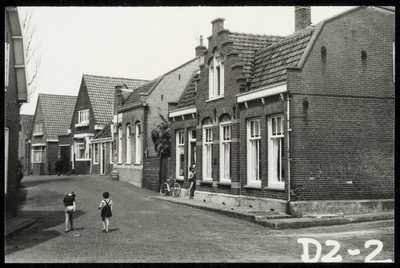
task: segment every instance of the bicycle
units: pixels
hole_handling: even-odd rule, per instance
[[[160,190],[160,194],[163,196],[170,195],[176,197],[180,196],[180,193],[181,191],[179,183],[177,183],[175,179],[169,178],[161,185]]]

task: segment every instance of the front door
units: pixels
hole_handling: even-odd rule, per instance
[[[63,163],[63,173],[65,173],[69,172],[70,154],[70,147],[68,146],[60,146],[60,153],[61,159]]]

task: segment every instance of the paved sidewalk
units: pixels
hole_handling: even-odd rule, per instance
[[[293,218],[288,214],[269,211],[261,211],[256,209],[244,207],[233,207],[216,204],[209,202],[204,202],[196,199],[176,198],[169,196],[151,196],[150,198],[167,201],[200,209],[211,211],[233,217],[248,220],[261,225],[274,229],[292,229],[312,227],[323,226],[338,225],[363,222],[385,220],[394,220],[394,212],[371,213],[367,214],[345,215],[326,214],[324,215],[311,215],[300,218]]]
[[[37,220],[28,218],[14,217],[16,218],[12,218],[6,221],[5,227],[6,231],[6,236],[7,236],[27,227],[37,222]]]

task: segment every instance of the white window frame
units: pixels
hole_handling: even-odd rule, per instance
[[[34,127],[33,136],[39,136],[43,135],[43,123],[41,122],[37,123],[35,123]]]
[[[9,40],[9,36],[7,33],[7,40],[5,40],[5,90],[6,92],[9,86],[9,77],[10,59],[10,44],[8,38]]]
[[[213,57],[212,61],[209,66],[209,98],[210,100],[216,98],[223,97],[224,95],[224,63],[223,63],[220,55],[218,55]],[[219,85],[218,87],[218,83],[219,81]]]
[[[132,153],[132,149],[131,134],[132,133],[131,129],[131,125],[129,123],[126,127],[126,160],[126,164],[131,164]]]
[[[142,150],[142,146],[141,127],[141,123],[136,123],[135,126],[135,164],[141,164],[142,162],[142,154],[143,156]]]
[[[5,137],[5,146],[4,163],[4,176],[5,186],[4,190],[5,194],[7,194],[8,182],[8,168],[9,150],[9,127],[8,129],[6,126],[4,135]]]
[[[46,146],[32,146],[32,163],[45,163],[46,150]],[[40,159],[38,160],[36,160],[36,156],[39,156]]]
[[[268,188],[284,189],[284,178],[282,173],[283,169],[283,165],[284,141],[284,115],[280,114],[281,115],[275,115],[268,118],[268,172]],[[278,144],[279,147],[277,152],[275,149],[274,145]],[[280,120],[280,128],[278,123]],[[279,167],[277,166],[279,162]],[[272,123],[275,122],[275,124]],[[275,128],[275,130],[272,129]]]
[[[114,147],[113,142],[112,140],[110,143],[110,160],[109,158],[110,164],[113,164],[114,160],[113,162],[114,154],[113,145]]]
[[[89,109],[84,109],[86,110],[82,110],[78,111],[78,124],[88,124],[89,122]]]
[[[122,159],[123,153],[123,128],[121,125],[118,129],[118,162],[116,163],[121,164],[122,164],[123,158]]]
[[[230,182],[231,180],[230,176],[231,176],[230,172],[231,166],[231,151],[232,131],[232,127],[231,122],[222,122],[224,123],[220,123],[220,182]],[[225,150],[227,148],[228,148],[229,153],[230,154],[226,155]]]
[[[177,130],[175,135],[176,137],[176,178],[183,179],[184,179],[184,163],[185,161],[183,160],[183,163],[180,162],[181,154],[182,153],[183,154],[183,158],[185,157],[184,149],[185,143],[184,134],[184,130]]]
[[[70,145],[71,155],[71,169],[72,169],[76,168],[74,167],[75,161],[74,162],[75,150],[75,145]]]
[[[257,187],[261,188],[261,179],[260,172],[261,168],[260,164],[261,148],[261,120],[257,118],[258,119],[249,119],[247,123],[247,186]],[[258,125],[258,133],[257,130],[256,125]]]
[[[192,149],[192,145],[194,142],[194,146],[196,149],[196,134],[194,138],[193,136],[193,132],[197,133],[196,132],[196,129],[189,129],[188,132],[188,147],[187,170],[187,174],[189,174],[190,170],[190,169],[192,166],[192,164],[196,165],[197,160],[196,159],[196,154]],[[191,163],[192,156],[194,159],[194,163]]]
[[[212,129],[213,125],[204,125],[203,128],[203,181],[212,181],[212,151],[213,137],[213,133]]]
[[[94,143],[93,146],[94,147],[93,150],[94,151],[93,164],[97,164],[95,165],[99,164],[99,143]]]
[[[76,157],[75,161],[87,161],[91,159],[91,149],[89,137],[84,137],[80,138],[76,138],[75,137],[74,142]],[[80,153],[80,147],[83,143],[84,148],[83,157]],[[80,141],[84,140],[83,141],[83,142]]]

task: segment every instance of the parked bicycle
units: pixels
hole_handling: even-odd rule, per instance
[[[168,195],[176,197],[180,196],[180,193],[181,191],[179,183],[176,182],[176,180],[170,177],[169,179],[168,179],[161,185],[160,192],[161,195],[164,196]]]

